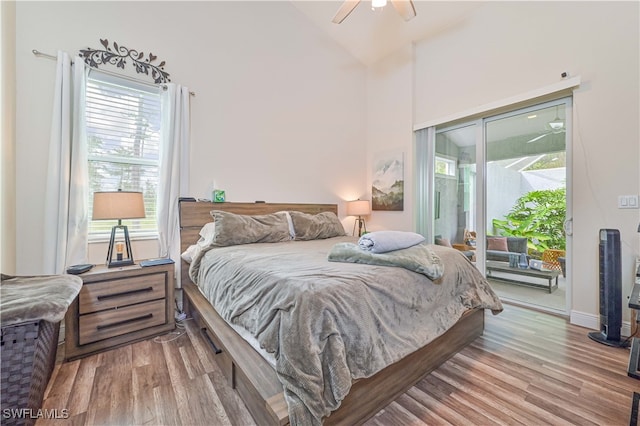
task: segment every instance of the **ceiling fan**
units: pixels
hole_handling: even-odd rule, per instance
[[[556,117],[545,126],[550,130],[537,136],[527,141],[526,143],[531,143],[540,140],[545,137],[554,134],[566,133],[565,124],[563,120],[559,118],[558,113],[558,109],[556,106]]]
[[[405,21],[408,21],[417,15],[412,0],[390,0],[396,10]],[[333,18],[331,22],[338,24],[342,22],[355,8],[360,2],[360,0],[345,0],[344,2]],[[372,9],[384,7],[387,3],[387,0],[372,0]]]

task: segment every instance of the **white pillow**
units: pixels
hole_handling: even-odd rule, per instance
[[[197,244],[189,246],[181,255],[181,258],[185,261],[190,264],[193,260],[198,255],[202,248]]]
[[[190,246],[181,254],[181,258],[187,262],[187,263],[191,263],[197,256],[202,249],[210,245],[213,241],[215,234],[215,222],[207,222],[200,231],[199,234],[201,237],[196,244]]]
[[[199,234],[206,242],[210,243],[212,242],[215,235],[215,222],[207,222],[200,231]]]

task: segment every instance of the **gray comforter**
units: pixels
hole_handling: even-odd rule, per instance
[[[361,249],[358,245],[344,242],[335,244],[331,249],[328,255],[328,260],[334,262],[338,262],[359,263],[380,266],[401,267],[417,273],[420,273],[433,280],[437,280],[442,277],[444,270],[444,266],[438,256],[425,244],[419,244],[408,248],[400,249],[382,253],[374,253]]]
[[[327,254],[337,242],[355,242],[354,237],[338,237],[324,240],[296,241],[211,248],[193,262],[190,270],[191,278],[225,320],[248,330],[265,350],[274,355],[277,374],[284,387],[291,425],[317,424],[339,406],[349,391],[353,379],[368,377],[433,340],[457,322],[465,311],[472,308],[487,308],[496,313],[502,310],[501,303],[484,278],[459,251],[439,246],[429,246],[444,264],[444,275],[435,283],[423,275],[403,268],[327,261]]]

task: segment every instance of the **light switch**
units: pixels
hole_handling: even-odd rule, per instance
[[[639,204],[638,195],[625,195],[621,196],[618,196],[618,208],[621,209],[637,209],[640,207]]]

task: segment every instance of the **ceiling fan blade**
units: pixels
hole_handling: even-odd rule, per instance
[[[527,143],[531,143],[539,140],[549,135],[549,133],[545,133],[545,134],[540,135],[526,142]]]
[[[360,2],[360,0],[345,0],[344,2],[333,18],[332,21],[333,23],[340,24],[355,8]]]
[[[412,0],[390,0],[396,10],[401,16],[405,21],[409,21],[416,16],[415,8]]]

